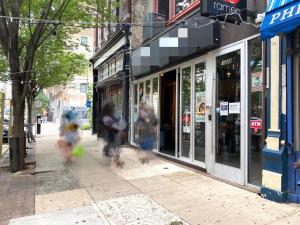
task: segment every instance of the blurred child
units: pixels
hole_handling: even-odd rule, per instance
[[[139,136],[138,141],[140,149],[140,154],[139,159],[143,164],[145,163],[149,163],[150,157],[151,159],[152,152],[157,136],[157,118],[154,112],[154,109],[149,105],[145,103],[142,103],[139,111],[139,115],[136,124]]]
[[[79,143],[80,139],[79,132],[79,125],[77,121],[77,115],[76,113],[72,111],[68,111],[62,115],[61,125],[59,129],[59,134],[61,138],[58,142],[58,146],[59,148],[62,152],[64,156],[67,163],[72,162],[73,158],[73,156],[72,152],[75,146]]]

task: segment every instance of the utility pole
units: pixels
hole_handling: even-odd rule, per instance
[[[131,28],[129,24],[124,24],[122,28],[125,33],[125,38],[126,40],[124,48],[124,61],[123,59],[125,71],[124,75],[123,84],[123,119],[127,121],[128,123],[129,119],[129,86],[130,80],[129,78],[131,74],[130,73],[130,32]],[[128,142],[128,139],[125,141]],[[128,132],[128,127],[127,130]]]

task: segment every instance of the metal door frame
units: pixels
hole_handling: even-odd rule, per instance
[[[180,95],[178,100],[179,117],[180,121],[178,121],[179,128],[178,133],[179,138],[178,139],[179,153],[178,157],[183,161],[194,164],[203,168],[206,168],[210,157],[207,153],[211,147],[211,135],[207,135],[211,133],[210,121],[208,120],[208,116],[210,113],[211,107],[209,107],[211,104],[210,98],[211,99],[213,94],[208,87],[212,85],[210,83],[209,68],[209,64],[208,55],[198,57],[194,59],[179,65],[180,69],[180,73],[179,80],[180,80],[179,91]],[[195,99],[196,101],[195,94],[195,67],[197,64],[205,62],[206,64],[205,98],[205,102],[208,107],[206,107],[205,126],[205,161],[203,162],[195,160],[195,145],[194,147],[195,139]],[[182,94],[181,96],[182,90],[182,70],[189,67],[191,68],[191,81],[190,92],[191,90],[190,99],[190,103],[191,123],[190,130],[191,128],[190,137],[190,148],[189,157],[182,156],[182,141],[181,137],[182,133]]]
[[[240,77],[240,137],[240,169],[225,165],[217,163],[215,158],[217,139],[216,124],[216,114],[215,110],[211,110],[213,111],[213,147],[211,152],[212,154],[212,165],[209,172],[217,176],[230,181],[238,183],[243,185],[246,184],[246,168],[247,164],[246,160],[248,152],[248,88],[247,69],[246,42],[242,41],[229,47],[223,48],[221,50],[214,52],[213,57],[213,84],[214,88],[213,99],[213,109],[215,109],[219,106],[216,105],[217,91],[216,63],[216,58],[225,54],[239,50],[240,50],[241,54]]]

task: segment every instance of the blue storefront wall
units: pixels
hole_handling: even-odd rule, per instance
[[[260,30],[262,40],[266,40],[275,36],[279,33],[289,33],[295,30],[300,24],[300,19],[299,21],[300,13],[300,0],[270,0],[267,9],[265,17],[261,25]]]
[[[267,96],[266,104],[267,112],[266,120],[267,130],[267,138],[279,140],[279,149],[272,149],[267,143],[263,151],[263,170],[281,176],[279,189],[273,188],[268,185],[264,185],[264,180],[261,192],[263,197],[279,202],[292,201],[290,202],[300,203],[300,186],[296,184],[300,182],[300,172],[295,170],[293,166],[294,162],[298,159],[300,155],[298,149],[293,148],[293,96],[293,71],[293,56],[287,54],[287,50],[291,48],[292,33],[300,23],[300,0],[293,1],[287,0],[284,2],[280,0],[271,0],[266,11],[266,16],[261,26],[261,34],[262,40],[266,40],[266,57],[265,64],[268,75]],[[280,53],[279,86],[271,86],[272,72],[270,68],[278,66],[271,63],[272,52],[271,47],[272,38],[279,33],[285,33],[280,38],[280,45],[279,49]],[[277,119],[271,115],[273,99],[272,98],[272,89],[279,89],[279,111],[278,115],[279,129],[274,131],[271,126],[272,120]],[[283,101],[282,96],[287,96]],[[286,105],[281,104],[286,100]]]

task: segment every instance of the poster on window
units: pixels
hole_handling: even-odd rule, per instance
[[[258,72],[256,73],[252,73],[251,76],[252,81],[251,83],[252,85],[251,84],[252,89],[251,87],[252,92],[261,92],[263,89],[263,76],[262,72]]]
[[[228,102],[220,102],[220,115],[223,116],[228,116],[229,112],[228,114]]]
[[[232,103],[229,103],[229,114],[239,114],[240,112],[240,102],[236,102]]]
[[[191,115],[189,110],[185,110],[182,116],[183,134],[184,133],[190,133],[191,127],[190,129]]]
[[[197,92],[196,95],[196,104],[195,113],[196,111],[195,116],[195,121],[198,123],[205,122],[205,92]]]

